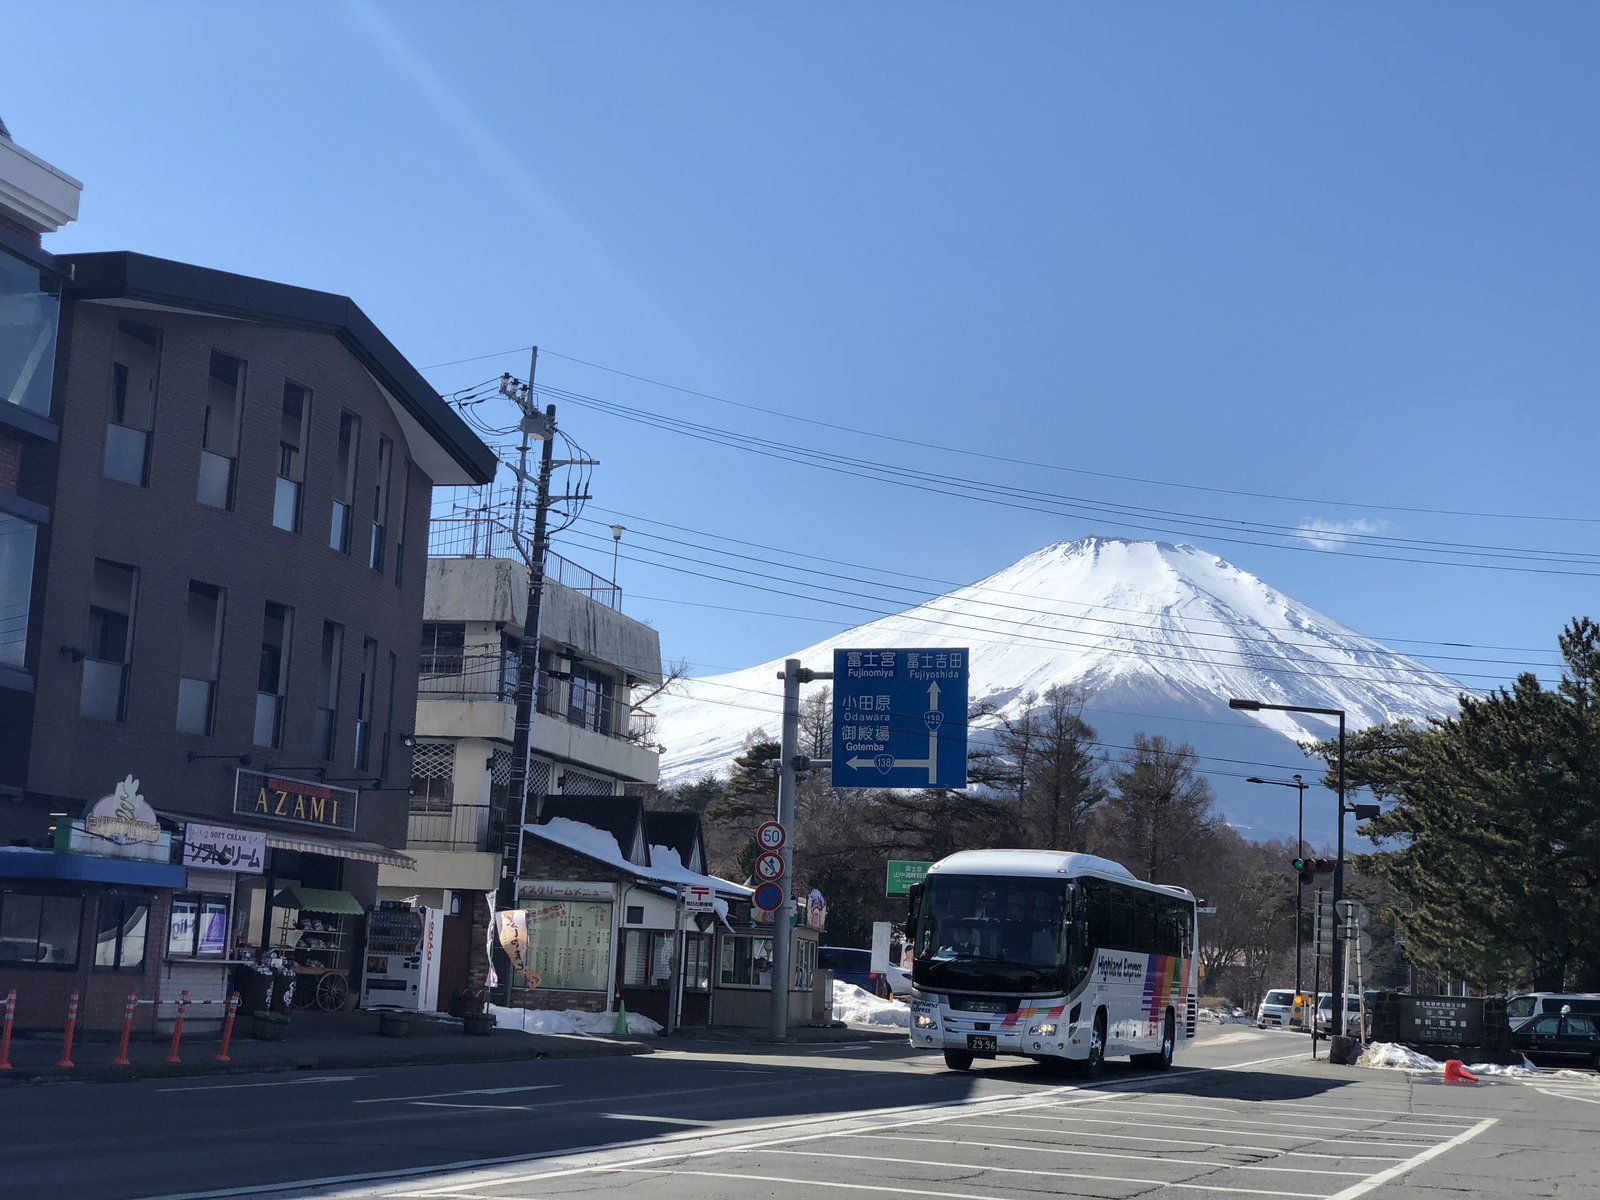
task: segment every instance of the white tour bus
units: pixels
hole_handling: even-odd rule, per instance
[[[1070,1062],[1081,1075],[1095,1077],[1106,1055],[1131,1055],[1135,1062],[1165,1070],[1171,1063],[1177,1041],[1195,1037],[1197,1017],[1196,900],[1186,889],[1141,882],[1119,864],[1092,855],[1033,850],[1003,849],[958,852],[930,866],[925,883],[912,887],[907,927],[913,950],[910,1042],[917,1049],[941,1049],[948,1067],[967,1071],[975,1059],[1017,1054],[1043,1063]]]

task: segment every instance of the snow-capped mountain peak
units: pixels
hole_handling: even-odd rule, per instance
[[[815,670],[831,669],[834,648],[968,646],[971,699],[1011,716],[1053,684],[1080,685],[1090,696],[1084,714],[1112,755],[1139,730],[1194,745],[1220,797],[1227,793],[1222,757],[1266,765],[1231,768],[1238,775],[1305,769],[1307,760],[1281,737],[1298,742],[1330,736],[1332,725],[1304,714],[1234,712],[1226,706],[1230,697],[1346,711],[1349,729],[1403,717],[1419,720],[1456,711],[1459,687],[1447,677],[1316,612],[1220,557],[1191,545],[1092,537],[1047,546],[989,577],[789,654]],[[665,744],[662,777],[669,781],[725,769],[754,729],[775,737],[779,727],[781,658],[743,670],[688,682],[678,695],[658,700],[658,735]]]

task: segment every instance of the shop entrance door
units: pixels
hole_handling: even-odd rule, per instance
[[[439,966],[439,982],[437,1008],[441,1011],[448,1011],[456,992],[469,986],[469,963],[471,947],[471,916],[465,913],[444,916],[443,921]]]

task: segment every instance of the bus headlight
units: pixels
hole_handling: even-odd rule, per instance
[[[1030,1035],[1036,1036],[1049,1037],[1055,1036],[1057,1029],[1056,1023],[1052,1022],[1047,1022],[1031,1026],[1029,1030]]]
[[[937,1028],[937,1021],[933,1016],[926,1014],[919,1013],[914,1016],[913,1021],[915,1027],[919,1029],[932,1029]]]

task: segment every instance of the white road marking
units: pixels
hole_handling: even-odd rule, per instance
[[[1274,1133],[1249,1129],[1226,1129],[1209,1125],[1192,1131],[1226,1134],[1232,1136],[1256,1137],[1316,1144],[1335,1142],[1341,1145],[1370,1145],[1397,1148],[1420,1149],[1432,1143],[1416,1143],[1385,1141],[1345,1140],[1342,1136],[1319,1137],[1309,1133]],[[1097,1124],[1126,1125],[1127,1121],[1112,1119],[1064,1115],[1057,1117],[1043,1114],[1019,1113],[1015,1115],[1034,1119]],[[1231,1143],[1214,1143],[1220,1146]],[[1364,1132],[1360,1131],[1340,1131],[1345,1132]],[[1113,1134],[1108,1137],[1120,1137]]]
[[[353,1100],[353,1104],[395,1103],[446,1098],[457,1096],[500,1095],[555,1088],[562,1085],[552,1084],[548,1085],[530,1085],[496,1088],[476,1089],[395,1097],[391,1096]]]
[[[311,1077],[261,1082],[157,1088],[155,1092],[185,1092],[272,1087],[345,1082],[352,1082],[356,1076],[344,1075],[345,1076]]]
[[[1242,1164],[1210,1160],[1092,1150],[1069,1147],[1049,1147],[963,1139],[956,1145],[1087,1157],[1091,1157],[1226,1169],[1265,1170],[1321,1175],[1364,1176],[1367,1172]],[[951,1145],[948,1139],[894,1135],[856,1135],[866,1140],[880,1140]],[[824,1157],[854,1157],[807,1151],[775,1149],[771,1153],[790,1154],[817,1154]],[[916,1161],[883,1158],[878,1161]]]
[[[1362,1183],[1355,1184],[1332,1196],[1327,1200],[1352,1200],[1465,1142],[1470,1140],[1497,1123],[1496,1118],[1488,1118],[1444,1142],[1440,1143],[1405,1161],[1378,1173]]]
[[[885,1186],[763,1175],[741,1172],[686,1171],[656,1168],[621,1167],[609,1169],[619,1173],[684,1176],[786,1184],[828,1190],[850,1190],[952,1198],[956,1200],[995,1200],[994,1195],[946,1191],[916,1187],[903,1182],[894,1186]],[[1296,1200],[1325,1200],[1320,1193],[1304,1193],[1196,1184],[1132,1177],[1122,1177],[1055,1171],[1037,1171],[990,1166],[979,1168],[984,1170],[1087,1180],[1095,1182],[1112,1182],[1238,1195],[1286,1197]],[[975,1164],[928,1162],[923,1165],[972,1170]]]
[[[1198,1110],[1221,1113],[1236,1117],[1254,1117],[1249,1110],[1225,1107],[1220,1105],[1167,1103],[1158,1097],[1152,1096],[1126,1101],[1127,1105],[1138,1105],[1141,1111],[1153,1109],[1180,1113]],[[1409,1121],[1404,1124],[1406,1129],[1432,1128],[1459,1131],[1460,1123],[1446,1124],[1416,1121]],[[1321,1116],[1314,1119],[1318,1121],[1337,1121],[1371,1126],[1373,1118],[1352,1115],[1347,1117]],[[1293,1128],[1303,1128],[1304,1124],[1289,1124]],[[1432,1114],[1415,1114],[1421,1117]]]
[[[710,1128],[716,1123],[699,1120],[638,1114],[606,1112],[588,1114],[599,1118],[623,1121],[643,1122],[697,1128]]]
[[[1277,1062],[1306,1060],[1308,1056],[1303,1053],[1289,1055],[1282,1055],[1248,1061],[1243,1063],[1229,1064],[1204,1068],[1208,1070],[1239,1070],[1251,1067]]]
[[[1538,1091],[1545,1095],[1564,1100],[1576,1100],[1587,1103],[1600,1104],[1600,1098],[1576,1095],[1570,1092],[1562,1092],[1552,1091],[1544,1087],[1535,1086],[1534,1090]]]
[[[1305,1102],[1273,1102],[1273,1108],[1306,1109],[1316,1111],[1360,1113],[1371,1113],[1401,1117],[1411,1117],[1424,1116],[1431,1118],[1457,1120],[1464,1123],[1474,1122],[1482,1118],[1475,1114],[1437,1113],[1433,1112],[1419,1113],[1414,1110],[1393,1110],[1372,1108],[1365,1106],[1346,1106],[1318,1105]]]

